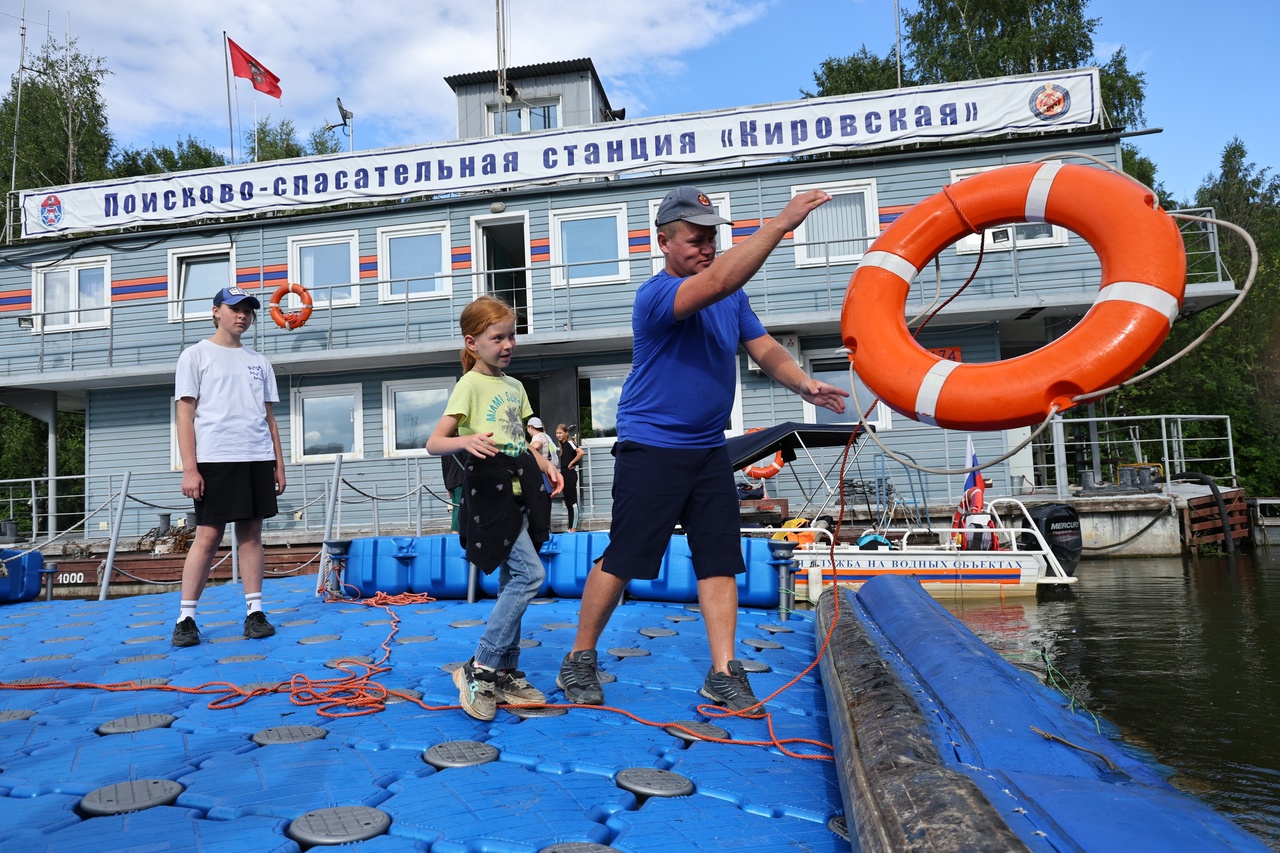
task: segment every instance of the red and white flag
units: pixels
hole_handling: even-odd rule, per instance
[[[279,78],[255,59],[232,40],[227,38],[229,48],[232,71],[234,76],[250,80],[255,89],[278,99],[282,97],[282,91],[279,85]]]

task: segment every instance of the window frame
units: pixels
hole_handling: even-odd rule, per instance
[[[534,98],[528,100],[520,99],[511,102],[499,101],[486,104],[485,129],[485,136],[490,137],[538,132],[563,128],[563,99],[559,95],[550,97]],[[535,131],[528,129],[531,110],[542,108],[553,105],[556,109],[556,120],[553,126]],[[522,130],[501,132],[497,129],[496,124],[500,111],[513,111],[513,107],[520,117]]]
[[[378,296],[379,304],[446,299],[451,298],[453,287],[450,226],[448,219],[439,221],[382,227],[377,230]],[[439,235],[441,247],[439,279],[441,290],[426,293],[412,294],[406,281],[406,294],[392,294],[391,249],[391,242],[396,238]]]
[[[70,258],[32,266],[32,292],[31,301],[34,318],[31,333],[36,334],[80,331],[110,328],[113,314],[111,265],[111,255],[101,255],[79,258]],[[47,293],[45,278],[49,273],[67,271],[76,279],[74,291],[77,295],[76,307],[52,312],[46,309]],[[103,271],[103,284],[105,304],[100,308],[82,310],[78,303],[79,284],[78,275],[82,269],[101,267]],[[50,313],[69,313],[73,316],[71,322],[52,325],[46,320]],[[85,310],[102,311],[105,319],[89,322],[79,321]]]
[[[233,242],[178,248],[168,250],[167,268],[169,295],[168,322],[181,322],[193,318],[187,316],[188,309],[182,282],[183,263],[192,258],[210,256],[223,254],[227,256],[228,270],[228,280],[224,287],[237,286],[235,247]]]
[[[1028,223],[1022,222],[995,226],[985,229],[985,246],[979,234],[968,234],[954,244],[957,255],[977,254],[980,250],[984,253],[1044,248],[1061,247],[1068,245],[1070,232],[1064,227],[1050,223]],[[996,169],[1008,164],[951,169],[949,174],[952,185],[968,177]],[[1019,225],[1035,225],[1048,224],[1051,230],[1049,236],[1022,238],[1018,236]],[[997,232],[1005,232],[1008,236],[1006,240],[996,241]],[[1060,160],[1044,161],[1044,163],[1062,164]]]
[[[619,387],[619,400],[622,387],[631,371],[632,367],[630,363],[615,363],[585,367],[579,367],[577,371],[577,381],[596,379],[608,379],[617,378],[621,380]],[[618,439],[615,435],[602,437],[581,438],[578,444],[583,447],[609,447],[616,443]],[[617,423],[617,410],[615,406],[614,413],[615,432]],[[581,423],[575,425],[578,429],[578,434],[581,435]],[[593,403],[588,399],[588,406]]]
[[[550,210],[548,218],[551,272],[551,285],[558,288],[618,284],[627,284],[630,280],[630,264],[627,234],[627,204],[617,203]],[[615,223],[615,259],[617,272],[613,274],[570,278],[570,272],[566,265],[561,227],[564,223],[569,222],[603,219],[613,215]],[[609,258],[590,263],[609,263]]]
[[[731,212],[729,192],[705,193],[717,214],[731,222],[717,227],[717,240],[716,253],[717,257],[733,245],[733,219]],[[655,275],[665,268],[665,257],[658,246],[658,230],[655,221],[662,198],[649,199],[647,220],[649,227],[651,266],[651,275]]]
[[[817,379],[816,372],[826,372],[843,361],[846,372],[852,369],[845,348],[827,352],[803,351],[803,355],[806,374]],[[875,427],[878,432],[893,430],[893,410],[881,400],[877,400],[876,407],[867,419],[867,423]],[[824,423],[839,424],[856,424],[862,412],[854,410],[860,405],[866,406],[870,390],[862,383],[865,394],[860,393],[856,402],[852,393],[846,401],[846,410],[843,419],[831,420]],[[807,401],[803,401],[803,422],[810,424],[822,424],[817,419],[818,407]]]
[[[316,462],[330,462],[341,456],[345,461],[364,459],[363,400],[363,385],[357,382],[340,384],[293,387],[290,396],[290,459],[292,463],[301,464]],[[349,396],[354,399],[353,422],[353,450],[349,452],[335,453],[309,454],[304,453],[306,439],[304,402],[310,398]]]
[[[384,381],[382,388],[383,456],[389,458],[432,457],[425,447],[410,449],[400,449],[396,448],[397,430],[395,400],[395,394],[402,391],[425,390],[435,391],[442,389],[445,393],[445,403],[446,407],[449,393],[456,382],[455,378],[444,377],[440,378],[420,378]]]
[[[355,230],[317,234],[289,236],[287,240],[288,264],[288,281],[308,288],[315,307],[358,307],[360,303],[359,252],[359,232]],[[349,284],[327,286],[325,290],[313,290],[301,280],[301,249],[312,247],[345,243],[349,245]],[[351,297],[329,301],[327,295],[331,287],[351,287]],[[287,312],[300,309],[301,302],[296,295],[288,294],[280,307]]]
[[[822,215],[822,208],[815,209],[794,231],[794,244],[795,266],[799,268],[822,267],[838,264],[850,264],[859,262],[864,256],[871,243],[880,235],[878,192],[877,181],[873,178],[842,181],[829,184],[814,184],[796,185],[791,188],[792,198],[811,189],[821,189],[833,196],[863,194],[866,237],[854,237],[849,239],[865,241],[864,249],[848,254],[828,256],[822,252],[823,247],[809,245],[808,230],[811,218]]]

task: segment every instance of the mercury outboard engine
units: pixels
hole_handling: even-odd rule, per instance
[[[1075,509],[1068,504],[1044,504],[1028,508],[1028,512],[1054,555],[1068,576],[1073,576],[1083,550],[1083,543],[1079,517]],[[1039,547],[1033,536],[1028,533],[1023,533],[1021,547],[1035,549]]]

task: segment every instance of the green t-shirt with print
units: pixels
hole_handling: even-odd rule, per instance
[[[528,450],[524,421],[532,415],[532,409],[522,384],[517,380],[505,375],[495,377],[472,370],[463,375],[453,390],[446,405],[445,414],[456,418],[458,422],[458,434],[462,436],[490,432],[500,452],[513,458]]]

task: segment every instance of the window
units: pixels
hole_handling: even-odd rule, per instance
[[[985,230],[985,245],[982,244],[982,235],[970,234],[955,243],[957,254],[979,253],[980,248],[985,252],[1008,251],[1014,248],[1021,249],[1066,245],[1068,241],[1068,229],[1043,222],[1029,222],[995,226]],[[994,166],[956,170],[951,171],[952,183],[982,172],[999,167]]]
[[[810,356],[810,374],[813,378],[852,392],[850,381],[852,376],[857,391],[846,398],[846,409],[844,415],[838,415],[827,409],[804,402],[804,418],[806,423],[826,424],[833,423],[857,423],[859,414],[866,414],[866,421],[881,431],[892,429],[892,411],[887,405],[878,401],[876,397],[850,368],[850,363],[844,354],[828,355]],[[877,400],[873,409],[867,414],[873,400]]]
[[[35,330],[51,331],[107,327],[110,323],[109,300],[110,264],[109,257],[70,260],[36,268],[33,273],[33,308],[36,315]]]
[[[627,256],[626,211],[625,204],[552,212],[550,221],[551,235],[551,260],[553,267],[553,285],[579,284],[624,283],[628,277],[628,271],[623,259]]]
[[[650,229],[650,252],[652,256],[651,274],[655,274],[662,270],[665,265],[665,257],[658,246],[657,229],[654,223],[662,199],[651,199],[649,203],[648,222]],[[731,221],[729,193],[711,193],[708,197],[716,214]],[[717,228],[717,254],[722,253],[733,245],[733,225],[724,225]]]
[[[380,302],[411,300],[448,296],[451,291],[451,279],[446,275],[452,263],[446,255],[449,249],[449,231],[447,222],[380,229],[378,233],[379,298]]]
[[[559,128],[557,100],[536,100],[531,102],[519,101],[502,105],[491,105],[488,110],[490,135],[510,134]]]
[[[623,384],[631,365],[608,365],[598,367],[580,368],[578,372],[580,416],[577,426],[583,446],[595,446],[611,444],[617,437],[617,410]]]
[[[383,383],[384,456],[426,456],[425,443],[443,414],[454,380],[450,379],[434,380],[417,379]]]
[[[292,395],[291,406],[292,462],[330,461],[340,454],[346,459],[363,459],[363,443],[361,386],[357,384],[295,388]]]
[[[792,189],[792,197],[813,188],[824,189],[832,196],[832,200],[813,210],[802,224],[795,229],[796,266],[821,266],[831,263],[852,263],[861,259],[871,242],[879,233],[879,217],[875,181],[851,181],[831,185],[797,186]]]
[[[329,305],[359,305],[358,276],[358,236],[356,232],[289,238],[289,281],[300,284],[309,291],[315,306]],[[299,310],[301,302],[295,295],[289,294],[282,307],[286,312]]]
[[[206,316],[211,307],[213,296],[221,289],[235,284],[234,271],[234,250],[231,244],[170,250],[168,254],[168,279],[170,291],[169,316],[170,321],[179,321],[188,316]]]

